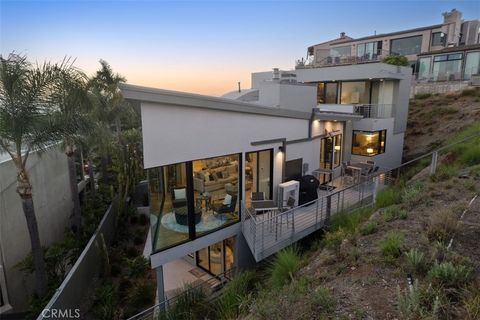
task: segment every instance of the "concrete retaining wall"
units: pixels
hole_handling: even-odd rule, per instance
[[[444,94],[457,91],[463,90],[469,88],[474,88],[470,85],[470,81],[449,81],[447,82],[428,82],[424,83],[420,82],[413,82],[412,87],[410,91],[410,98],[413,98],[417,94],[429,93],[434,94],[438,93],[439,94]]]
[[[52,312],[68,312],[73,318],[78,314],[84,314],[85,310],[81,310],[82,304],[87,300],[87,296],[92,290],[95,281],[101,272],[103,252],[102,247],[104,242],[107,248],[114,236],[115,230],[115,221],[118,209],[117,201],[114,200],[107,210],[98,227],[74,265],[66,277],[42,312],[36,320],[51,319]]]

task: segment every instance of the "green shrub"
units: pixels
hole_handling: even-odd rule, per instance
[[[340,246],[344,239],[348,238],[348,233],[342,228],[339,229],[335,231],[330,231],[325,234],[323,241],[324,244],[327,248],[337,250],[341,247]]]
[[[449,288],[460,288],[464,286],[469,282],[472,277],[472,269],[464,265],[456,265],[448,261],[440,263],[436,262],[430,270],[428,274],[430,279],[434,285],[441,286]]]
[[[387,187],[382,189],[377,193],[376,198],[376,208],[382,208],[387,207],[391,205],[400,203],[401,201],[401,194],[402,193],[398,192],[397,188],[391,187]]]
[[[360,229],[360,233],[363,235],[369,235],[374,233],[377,232],[378,228],[378,226],[376,222],[372,221],[368,223],[364,226],[364,227]]]
[[[419,183],[412,183],[414,184],[407,185],[404,189],[402,193],[402,201],[407,207],[412,208],[414,207],[422,201],[422,198],[423,184]]]
[[[158,316],[158,320],[183,320],[202,319],[207,318],[208,313],[210,312],[207,296],[202,287],[187,284],[183,289],[178,291],[173,304],[167,309],[162,311]]]
[[[336,303],[336,301],[331,292],[328,288],[322,287],[318,287],[312,294],[312,302],[314,306],[321,309],[322,311],[327,312],[331,312]]]
[[[403,234],[397,231],[389,231],[383,238],[380,243],[381,249],[382,254],[386,257],[390,257],[395,258],[399,257],[401,254],[401,247],[403,243]]]
[[[270,264],[269,268],[270,274],[270,283],[275,287],[280,287],[288,283],[293,279],[296,272],[300,269],[301,263],[301,257],[298,250],[295,246],[291,246],[282,250],[277,253],[274,259]]]
[[[451,165],[441,164],[443,165],[438,166],[434,175],[429,178],[434,182],[438,182],[450,179],[452,177],[457,175],[458,174],[458,170],[455,166]]]
[[[415,94],[414,99],[416,99],[420,100],[429,98],[433,95],[430,93],[417,93],[419,94]]]
[[[430,241],[436,241],[444,243],[448,242],[455,232],[457,228],[457,220],[453,212],[449,209],[443,209],[434,213],[430,218],[427,228],[427,235]]]
[[[97,319],[106,320],[114,319],[118,318],[118,309],[117,311],[118,295],[115,286],[112,284],[106,284],[99,287],[96,291],[94,296],[94,300],[93,311]]]
[[[415,282],[412,289],[408,289],[403,295],[399,286],[397,286],[396,301],[397,308],[403,319],[432,319],[430,320],[438,319],[441,304],[438,295],[433,295],[430,288],[423,290],[419,288],[418,281]]]
[[[128,317],[140,312],[146,308],[152,306],[155,302],[156,286],[154,283],[147,280],[147,281],[136,284],[133,288],[129,289],[128,302],[128,306],[131,306],[131,308],[127,308],[125,316]]]
[[[127,272],[128,276],[136,278],[140,277],[147,272],[150,268],[148,260],[142,256],[138,256],[134,258],[124,258],[124,262],[127,267]]]
[[[395,55],[391,54],[387,56],[382,60],[383,63],[401,66],[408,66],[409,64],[408,58],[402,55]]]
[[[400,209],[399,208],[397,205],[393,205],[384,209],[382,214],[383,214],[384,221],[389,222],[395,220],[397,217]]]
[[[428,262],[425,256],[422,252],[417,249],[411,249],[410,251],[406,253],[406,258],[407,267],[408,271],[419,274],[424,274],[428,269]]]
[[[474,88],[470,89],[464,89],[460,94],[460,96],[480,96],[480,90],[476,89],[477,88]]]
[[[469,166],[480,164],[480,145],[473,145],[468,147],[468,149],[464,151],[460,158],[462,162],[468,165]]]
[[[221,319],[235,319],[242,313],[241,307],[245,305],[245,301],[249,299],[251,291],[253,290],[255,286],[256,276],[254,272],[247,272],[249,271],[236,274],[234,278],[226,285],[221,295],[215,304],[216,318]]]
[[[335,214],[332,218],[329,227],[329,231],[335,231],[340,229],[343,229],[346,233],[353,234],[362,222],[368,219],[371,215],[373,211],[373,208],[368,207],[362,208],[351,211],[342,211]]]

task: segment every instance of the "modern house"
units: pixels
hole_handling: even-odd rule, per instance
[[[252,74],[252,89],[228,93],[223,98],[123,84],[121,89],[125,98],[141,109],[144,158],[144,166],[148,174],[150,203],[152,249],[150,255],[152,268],[156,269],[159,301],[165,297],[164,283],[171,277],[164,273],[164,265],[178,259],[183,259],[213,275],[219,275],[233,268],[245,268],[319,228],[323,213],[330,214],[334,205],[329,195],[332,189],[343,190],[372,170],[384,170],[401,164],[404,133],[406,126],[411,75],[411,68],[375,63],[289,71],[274,70]],[[327,202],[300,208],[298,183],[294,181],[307,174],[314,174],[320,180],[320,196],[326,195]],[[362,201],[365,190],[355,189],[355,201]],[[347,199],[338,197],[335,203],[337,210]],[[359,170],[345,180],[345,170]]]
[[[454,8],[449,12],[443,13],[443,23],[394,32],[372,35],[355,39],[347,36],[342,32],[339,38],[308,47],[306,60],[303,59],[297,62],[297,68],[314,68],[348,64],[365,63],[380,61],[386,56],[392,54],[397,54],[407,56],[414,73],[418,73],[420,79],[424,79],[426,73],[433,76],[428,79],[441,80],[442,76],[435,76],[435,70],[426,70],[425,61],[421,64],[417,64],[418,57],[427,53],[436,54],[443,50],[462,51],[461,47],[472,48],[480,43],[480,23],[478,19],[467,21],[462,20],[462,13]],[[472,65],[467,65],[465,59],[465,66],[459,66],[461,70],[467,69],[467,75],[479,73],[478,64],[472,69]],[[457,78],[463,75],[455,65],[455,71],[449,74],[455,74]],[[457,61],[462,60],[459,55],[453,58]]]

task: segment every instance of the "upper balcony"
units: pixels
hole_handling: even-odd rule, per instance
[[[313,56],[310,56],[305,59],[300,59],[296,61],[295,69],[316,68],[328,67],[337,66],[348,65],[381,62],[384,57],[388,55],[388,52],[384,51],[378,51],[377,53],[365,54],[361,56],[328,56],[323,58],[317,59]]]
[[[393,104],[348,104],[350,105],[342,104],[318,104],[317,106],[319,113],[324,112],[346,113],[359,115],[365,118],[376,118],[378,119],[391,118],[393,114],[393,110],[394,106]]]

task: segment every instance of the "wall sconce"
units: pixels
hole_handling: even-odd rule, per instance
[[[278,147],[279,152],[283,152],[282,153],[284,152],[284,147],[283,146],[279,146],[279,149]]]
[[[366,150],[368,154],[372,154],[374,152],[373,149],[374,148],[367,148],[367,150]]]
[[[341,149],[341,147],[337,145],[337,146],[334,147],[334,148],[336,151],[340,151]]]

